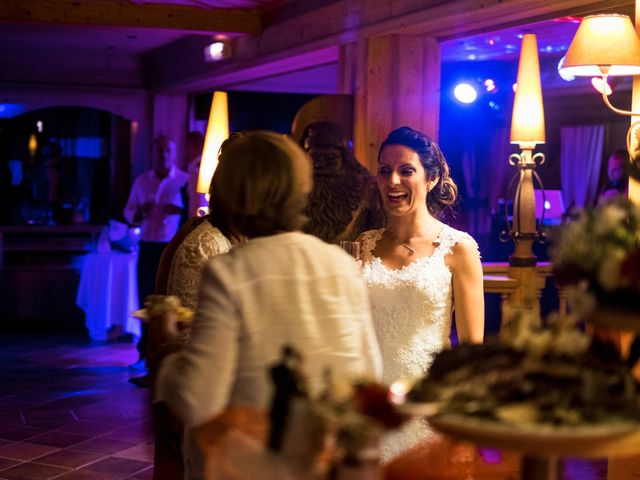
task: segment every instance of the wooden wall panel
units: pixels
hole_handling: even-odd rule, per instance
[[[438,135],[439,102],[440,90],[440,53],[438,40],[421,36],[406,36],[391,35],[369,39],[363,43],[366,47],[366,54],[357,55],[357,76],[355,98],[355,130],[354,135],[356,156],[371,172],[375,172],[379,146],[390,131],[404,125],[420,130],[436,139]]]

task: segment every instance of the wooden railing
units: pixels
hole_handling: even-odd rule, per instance
[[[509,277],[509,266],[507,262],[483,262],[484,284],[484,292],[491,294],[500,294],[501,302],[501,310],[502,326],[508,323],[514,306],[514,299],[520,284],[518,279]],[[541,296],[541,290],[543,289],[548,278],[552,276],[552,266],[550,262],[539,262],[536,266],[536,272],[538,279],[535,286],[537,290],[538,305],[535,310],[539,313],[539,304]],[[559,302],[559,312],[561,319],[567,315],[567,302],[564,290],[556,287],[558,292]]]

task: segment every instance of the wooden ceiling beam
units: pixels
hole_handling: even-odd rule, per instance
[[[187,32],[210,33],[214,32],[225,33],[238,33],[257,34],[261,32],[260,12],[256,9],[233,9],[221,8],[207,9],[189,6],[162,4],[137,4],[124,1],[108,0],[89,1],[85,0],[0,0],[0,22],[17,23],[34,23],[70,25],[124,27],[167,29]]]
[[[152,79],[154,88],[171,90],[203,90],[231,85],[242,77],[250,77],[255,74],[255,69],[283,58],[300,56],[372,37],[391,34],[406,35],[424,35],[442,40],[461,37],[487,30],[495,30],[519,24],[524,24],[565,15],[618,8],[634,0],[555,0],[551,2],[536,0],[402,0],[337,0],[293,17],[278,18],[276,14],[260,35],[239,37],[233,44],[234,57],[218,64],[205,64],[199,56],[173,55],[167,56],[167,52],[155,52],[147,63],[148,78]],[[200,44],[195,51],[201,52]]]

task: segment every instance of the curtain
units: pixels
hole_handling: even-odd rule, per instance
[[[491,180],[484,184],[487,191],[489,207],[493,210],[497,209],[498,199],[503,198],[509,195],[508,188],[510,180],[516,174],[517,169],[509,164],[508,158],[510,154],[516,150],[514,146],[510,144],[510,130],[506,127],[502,127],[494,131],[490,140],[490,146],[488,164],[487,170],[490,174],[486,176]]]
[[[508,195],[508,185],[511,178],[516,171],[508,162],[508,158],[514,147],[509,143],[509,128],[502,127],[490,130],[488,141],[485,135],[473,137],[473,143],[465,144],[462,160],[462,165],[466,192],[469,198],[473,212],[469,222],[468,229],[476,235],[483,235],[491,232],[492,211],[496,208],[498,199]]]
[[[593,205],[596,199],[599,176],[602,162],[605,127],[601,125],[588,125],[584,126],[569,126],[561,127],[561,148],[560,159],[562,192],[565,205],[569,208],[574,207],[583,207]]]

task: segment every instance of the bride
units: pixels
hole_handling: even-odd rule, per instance
[[[381,146],[378,158],[377,184],[390,221],[389,228],[369,231],[361,234],[363,274],[369,290],[374,323],[383,359],[383,381],[390,383],[399,379],[420,377],[426,372],[435,354],[450,345],[449,335],[454,311],[459,342],[482,342],[484,331],[484,305],[481,263],[477,245],[470,235],[452,228],[440,221],[439,216],[456,201],[457,187],[449,175],[449,167],[437,144],[424,134],[408,127],[401,127],[391,132]],[[426,424],[416,420],[386,438],[382,446],[383,459],[387,460],[430,436]]]

